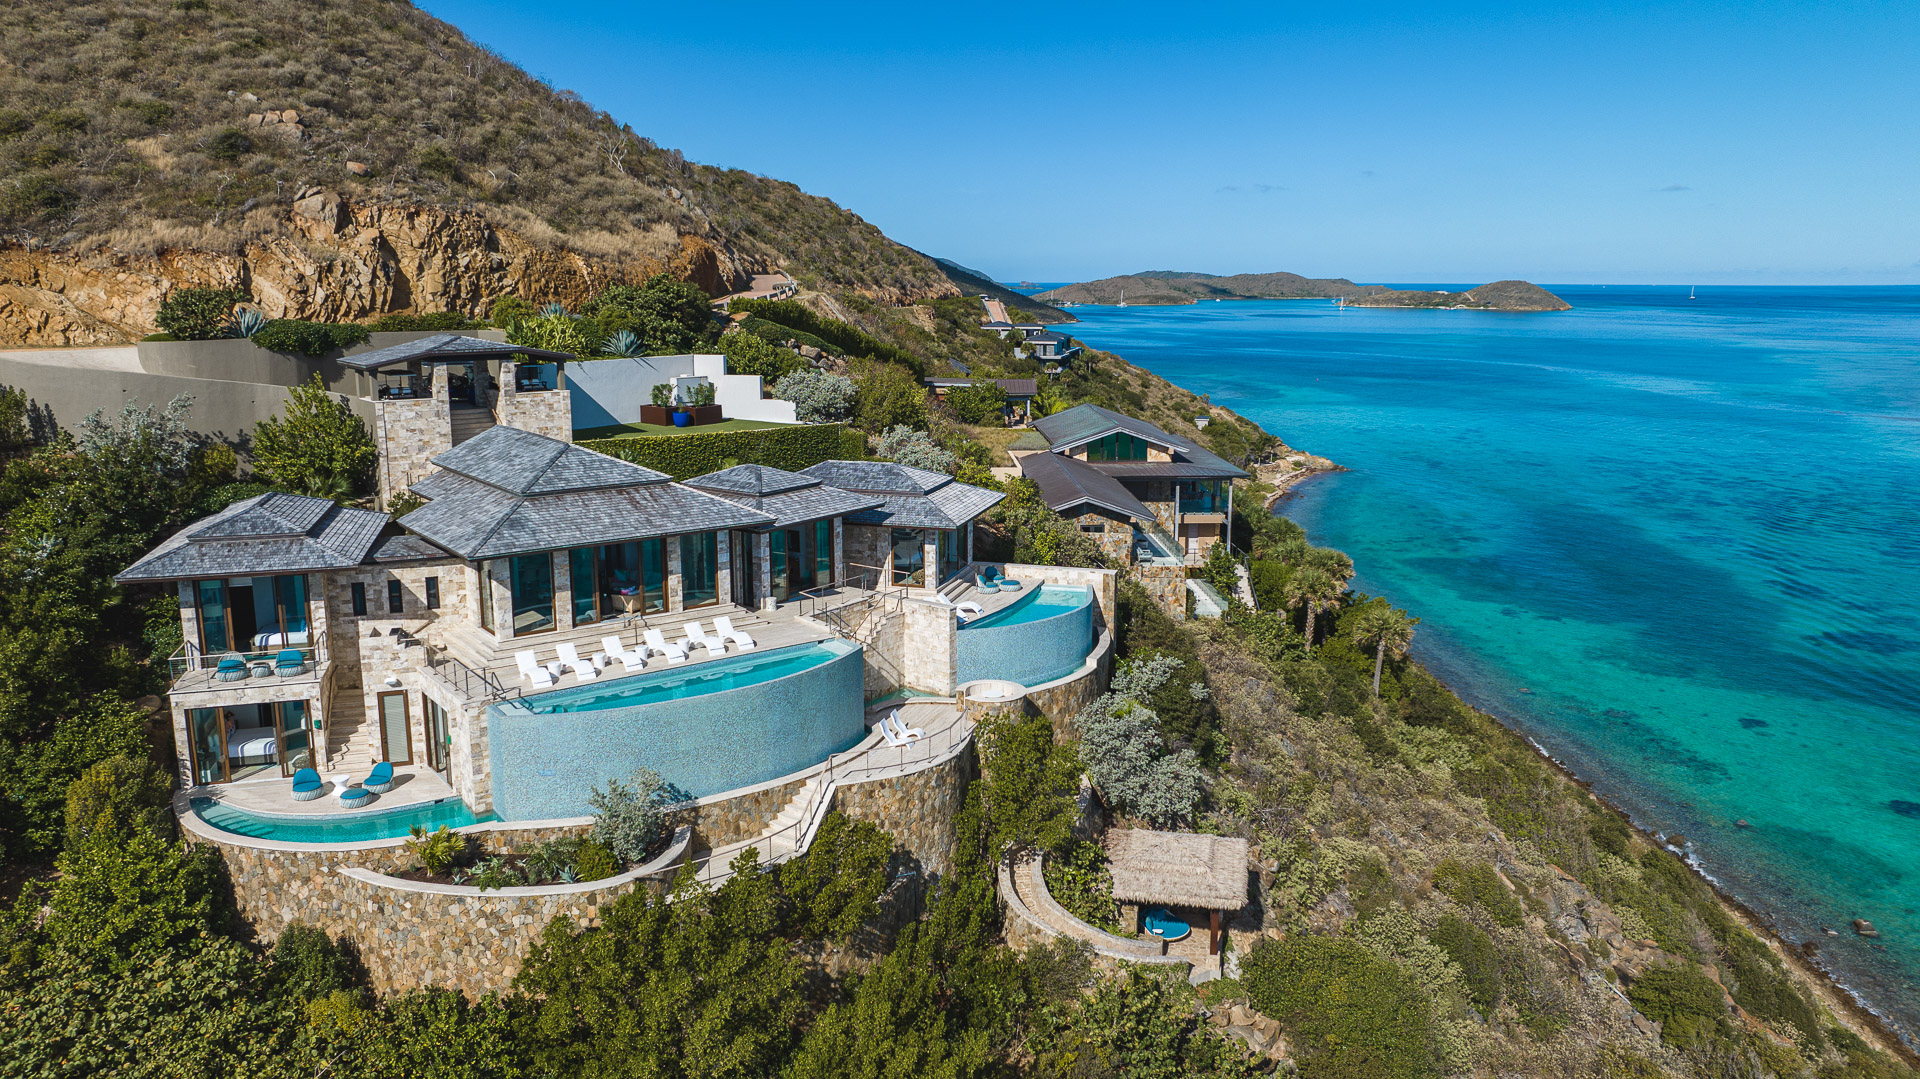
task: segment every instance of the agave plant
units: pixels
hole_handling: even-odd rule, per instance
[[[569,313],[563,304],[556,302],[550,302],[541,307],[537,314],[542,317],[557,317],[562,318],[569,317]]]
[[[259,310],[249,307],[237,307],[232,314],[229,326],[229,336],[236,338],[252,338],[266,326],[268,320]]]
[[[641,355],[643,350],[643,343],[637,335],[629,330],[620,330],[607,337],[602,344],[602,351],[608,355],[624,357],[633,357]]]

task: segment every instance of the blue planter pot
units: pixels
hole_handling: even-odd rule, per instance
[[[677,427],[686,427],[690,425],[691,421],[691,414],[686,412],[675,412],[672,416],[673,425]]]

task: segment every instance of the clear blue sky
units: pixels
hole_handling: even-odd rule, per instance
[[[426,0],[425,7],[512,60],[697,161],[775,175],[847,206],[902,242],[1009,279],[1076,280],[1146,269],[1301,273],[1376,281],[1474,282],[1511,276],[1547,282],[1912,283],[1920,273],[1920,4],[1355,4],[817,5]]]

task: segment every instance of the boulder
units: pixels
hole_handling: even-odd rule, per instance
[[[354,161],[348,161],[344,164],[348,172],[354,175],[360,176],[364,176],[368,174],[368,168],[365,164]]]
[[[1859,936],[1867,938],[1879,938],[1881,934],[1870,921],[1863,919],[1853,919],[1852,928]]]

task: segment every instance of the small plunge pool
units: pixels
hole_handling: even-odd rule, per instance
[[[190,804],[194,813],[209,826],[233,834],[272,841],[317,843],[366,842],[407,837],[415,826],[432,831],[444,826],[456,829],[497,819],[491,814],[476,816],[459,797],[449,797],[435,802],[398,807],[387,811],[372,808],[358,812],[322,815],[286,816],[252,813],[210,798],[193,798]]]

